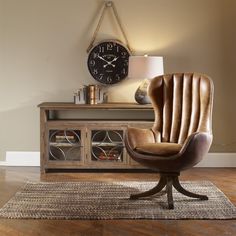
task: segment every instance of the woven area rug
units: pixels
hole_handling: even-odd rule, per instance
[[[129,200],[129,194],[136,193],[149,189],[156,185],[156,182],[143,182],[125,181],[123,182],[113,182],[109,183],[99,182],[41,182],[33,183],[29,182],[11,199],[0,209],[0,217],[9,218],[52,219],[236,219],[236,208],[218,188],[210,182],[182,182],[183,187],[191,191],[208,195],[209,201],[202,201],[184,196],[176,191],[173,192],[175,207],[174,211],[167,208],[167,196],[159,194],[154,197],[140,200]]]

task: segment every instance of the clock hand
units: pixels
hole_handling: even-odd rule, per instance
[[[109,61],[106,60],[102,57],[98,55],[98,58],[104,61],[109,64]]]
[[[105,68],[109,65],[113,66],[114,68],[115,66],[115,65],[109,62],[105,65],[102,66]]]
[[[113,66],[114,68],[115,66],[115,65],[111,63],[115,61],[120,57],[117,57],[115,58],[111,61],[108,61],[106,65],[103,66],[104,68],[108,66],[109,65]]]
[[[106,65],[103,65],[104,68],[109,65],[113,66],[114,67],[116,66],[113,64],[109,61],[108,61],[102,57],[98,55],[98,59],[99,58],[107,63]]]
[[[110,60],[109,64],[113,64],[111,63],[114,62],[120,57],[116,57],[111,61]]]
[[[115,57],[112,61],[109,62],[111,63],[117,60],[119,57]]]

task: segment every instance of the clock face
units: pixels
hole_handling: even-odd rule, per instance
[[[119,43],[115,41],[106,41],[99,44],[92,48],[92,49],[89,53],[88,60],[87,62],[89,71],[93,78],[99,82],[105,84],[114,84],[119,82],[127,77],[128,71],[128,59],[130,55],[129,51],[124,46]]]

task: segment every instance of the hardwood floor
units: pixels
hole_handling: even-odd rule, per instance
[[[1,236],[42,235],[46,236],[50,235],[64,236],[62,235],[83,236],[124,236],[128,235],[137,236],[149,236],[154,235],[173,236],[171,235],[180,236],[186,235],[189,236],[204,236],[208,235],[215,236],[223,236],[236,235],[236,220],[146,220],[101,220],[97,221],[93,220],[24,220],[0,219],[0,234]],[[125,180],[156,180],[159,175],[151,173],[51,173],[40,177],[39,168],[27,167],[0,167],[0,207],[4,205],[27,180],[35,181],[39,180],[48,181],[102,181]],[[181,173],[180,180],[207,180],[211,181],[226,194],[231,201],[236,205],[236,168],[196,168]]]

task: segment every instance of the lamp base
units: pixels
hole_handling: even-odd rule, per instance
[[[151,102],[149,96],[147,94],[147,89],[150,83],[150,80],[148,79],[144,79],[139,86],[135,93],[135,99],[137,103],[142,104],[150,104]]]

